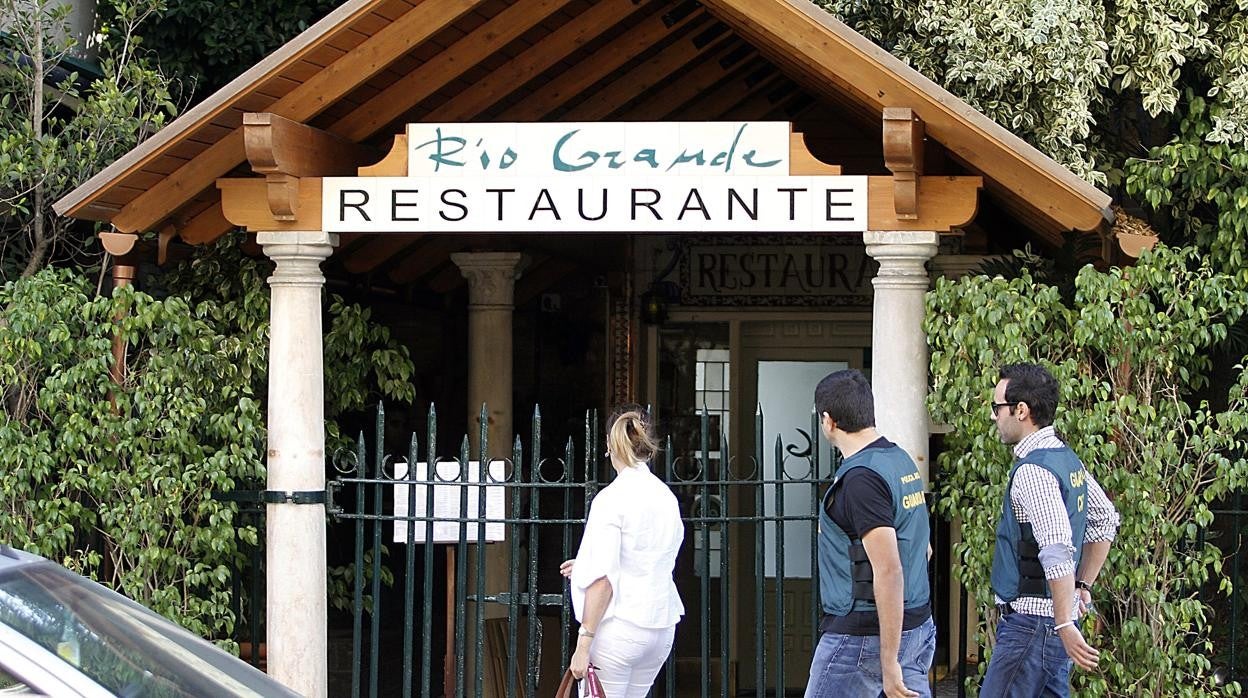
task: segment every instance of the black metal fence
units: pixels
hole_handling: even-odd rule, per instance
[[[423,440],[412,434],[405,459],[384,454],[384,410],[379,407],[371,451],[362,434],[353,454],[334,459],[342,475],[331,484],[333,518],[354,526],[354,567],[351,695],[539,696],[552,694],[572,649],[574,632],[566,584],[558,572],[559,563],[574,556],[590,503],[612,473],[601,444],[602,425],[594,412],[586,414],[583,433],[566,439],[558,454],[536,452],[544,442],[540,410],[535,409],[526,438],[515,437],[508,458],[492,458],[484,428],[473,459],[467,437],[457,442],[455,458],[440,458],[436,410],[431,407]],[[656,682],[654,695],[801,695],[821,614],[817,601],[816,514],[822,492],[834,467],[835,452],[818,446],[818,424],[812,415],[805,441],[787,445],[779,434],[767,449],[761,436],[743,458],[728,452],[728,435],[712,433],[709,416],[702,415],[700,442],[688,453],[666,440],[666,447],[652,467],[677,496],[688,531],[675,575],[686,609],[671,656]],[[400,591],[383,589],[382,550],[394,546],[390,567]],[[754,434],[765,434],[762,413],[755,415]]]

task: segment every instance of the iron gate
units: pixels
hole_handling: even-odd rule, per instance
[[[457,456],[440,458],[436,409],[430,406],[424,439],[412,434],[404,459],[384,454],[384,408],[379,405],[371,451],[362,433],[353,452],[334,458],[341,476],[331,483],[331,516],[354,529],[351,695],[548,696],[567,664],[575,631],[565,582],[558,574],[559,562],[574,556],[590,502],[612,472],[601,444],[602,426],[595,411],[586,413],[583,433],[567,437],[558,453],[544,453],[541,411],[535,408],[526,440],[516,436],[508,457],[483,468],[490,448],[482,428],[475,459],[466,436],[456,445]],[[669,436],[653,470],[677,494],[687,531],[676,574],[686,609],[671,656],[657,680],[654,695],[782,695],[804,685],[819,618],[815,513],[836,454],[821,444],[813,409],[809,430],[793,428],[795,445],[777,435],[768,450],[760,437],[746,458],[729,454],[727,434],[716,433],[704,412],[696,442],[683,447]],[[487,571],[507,559],[504,586]],[[392,571],[396,589],[383,589],[384,570]],[[754,434],[765,434],[762,412],[755,415]]]

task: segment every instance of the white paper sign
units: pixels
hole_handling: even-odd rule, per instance
[[[417,462],[412,485],[397,481],[393,487],[395,518],[408,516],[409,489],[415,489],[414,517],[425,517],[429,486],[433,486],[433,543],[458,543],[460,539],[460,519],[479,519],[480,485],[460,483],[459,463],[454,461],[436,463],[437,479],[430,483],[427,462]],[[484,537],[487,542],[505,541],[505,502],[503,482],[506,476],[505,462],[492,460],[489,464],[487,483],[485,487],[485,528]],[[394,522],[393,542],[425,544],[426,521],[417,520],[414,524],[413,538],[408,540],[408,521],[398,520]],[[464,523],[464,539],[473,544],[478,541],[478,522],[470,521]],[[468,463],[468,483],[480,483],[480,470],[478,460]],[[400,481],[407,478],[408,463],[400,462],[395,464],[395,480]],[[461,495],[467,490],[467,504],[461,517]]]

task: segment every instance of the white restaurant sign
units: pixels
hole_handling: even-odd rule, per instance
[[[323,225],[327,232],[716,232],[855,232],[867,229],[867,176],[790,176],[790,130],[788,122],[626,122],[622,123],[424,123],[407,125],[407,177],[340,177],[323,179]]]

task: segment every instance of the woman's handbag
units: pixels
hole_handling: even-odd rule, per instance
[[[584,681],[586,686],[586,695],[590,698],[607,698],[595,671],[595,667],[591,664],[587,669]],[[576,680],[573,676],[569,668],[565,673],[557,690],[555,698],[574,698],[574,688]]]

